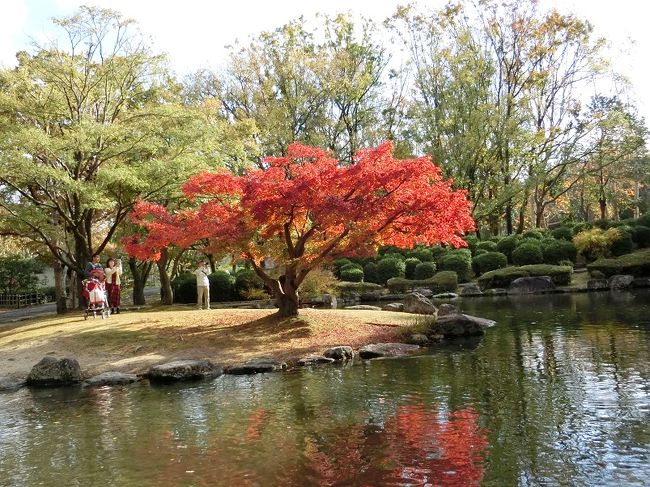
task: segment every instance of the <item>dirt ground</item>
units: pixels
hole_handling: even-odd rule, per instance
[[[413,323],[414,315],[384,311],[330,310],[303,309],[297,319],[279,320],[273,316],[274,310],[221,309],[211,310],[194,310],[187,307],[161,307],[156,309],[120,313],[104,320],[91,317],[85,321],[80,311],[59,317],[36,318],[5,327],[0,330],[0,376],[26,377],[31,367],[46,355],[77,358],[86,377],[110,370],[137,373],[144,372],[150,365],[181,358],[209,359],[218,364],[238,363],[254,357],[273,357],[288,360],[339,345],[349,345],[355,348],[369,343],[393,341],[400,327]]]

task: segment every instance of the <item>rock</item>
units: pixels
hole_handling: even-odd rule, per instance
[[[433,296],[431,296],[435,299],[456,299],[459,297],[458,294],[451,292],[447,292],[445,293],[440,293]]]
[[[223,372],[222,368],[213,364],[207,360],[179,360],[157,365],[150,368],[146,375],[151,382],[173,382],[177,381],[205,379],[220,376]]]
[[[405,298],[406,294],[393,293],[394,294],[386,294],[381,296],[381,300],[384,301],[395,301],[402,300]]]
[[[634,280],[634,276],[630,275],[615,275],[610,277],[608,283],[609,281],[609,286],[611,290],[624,289],[629,288]]]
[[[609,284],[607,280],[608,279],[591,279],[587,281],[587,289],[592,290],[605,290],[609,289]]]
[[[359,356],[363,359],[367,359],[383,357],[394,357],[406,355],[414,352],[420,349],[419,345],[400,343],[380,343],[378,344],[369,344],[359,349]]]
[[[381,311],[381,307],[377,306],[367,305],[355,305],[351,306],[347,306],[343,309],[352,310],[360,310],[377,311]]]
[[[593,270],[589,272],[590,277],[593,279],[605,279],[606,277],[604,273],[600,271],[596,270]]]
[[[486,329],[495,325],[495,321],[459,313],[440,317],[427,333],[427,335],[443,335],[445,338],[450,339],[479,335],[483,335]]]
[[[529,277],[521,277],[514,280],[510,285],[508,292],[510,294],[525,294],[538,293],[553,290],[555,289],[555,285],[549,276],[533,276]]]
[[[461,296],[479,296],[483,294],[483,293],[480,288],[476,283],[467,283],[469,284],[462,285],[460,293]]]
[[[335,361],[333,358],[326,357],[321,355],[309,355],[311,356],[302,357],[296,361],[296,365],[301,366],[311,366],[331,363]]]
[[[26,385],[26,381],[22,379],[19,379],[11,377],[0,377],[0,392],[8,392],[17,390]]]
[[[388,311],[403,311],[404,309],[404,304],[402,303],[390,303],[383,306],[382,309]]]
[[[632,287],[637,288],[645,288],[650,287],[650,278],[646,277],[644,278],[635,278],[632,283]]]
[[[458,308],[454,305],[447,303],[442,303],[438,308],[438,317],[458,313]]]
[[[380,289],[378,290],[365,292],[360,295],[360,300],[363,301],[377,301],[381,299],[382,295],[386,294],[386,290]]]
[[[323,356],[334,359],[335,361],[348,360],[352,360],[354,355],[352,347],[348,346],[336,346],[338,347],[329,348],[323,352]]]
[[[329,309],[336,309],[337,307],[337,299],[335,295],[329,294],[322,294],[321,297],[323,306]]]
[[[404,300],[404,311],[408,313],[427,314],[437,314],[437,309],[430,300],[421,294],[413,292],[407,295]]]
[[[265,373],[283,370],[287,368],[287,364],[284,362],[269,358],[260,358],[251,360],[243,364],[227,367],[224,372],[227,374],[238,375],[249,375],[259,373]]]
[[[62,386],[75,384],[81,382],[81,371],[80,366],[77,360],[73,358],[65,358],[59,359],[50,356],[46,356],[37,364],[31,370],[26,381],[27,385],[34,386]]]
[[[425,345],[429,343],[429,339],[426,335],[418,333],[411,335],[408,340],[408,343],[418,345],[420,346]]]
[[[507,294],[507,290],[502,288],[492,288],[494,289],[489,289],[485,291],[484,292],[485,295],[499,296]]]
[[[139,377],[134,374],[130,374],[112,371],[108,371],[90,378],[84,381],[84,385],[90,387],[106,386],[123,385],[132,383],[138,381]]]
[[[418,293],[426,297],[430,297],[433,295],[433,291],[429,289],[425,288],[417,288],[412,291]]]

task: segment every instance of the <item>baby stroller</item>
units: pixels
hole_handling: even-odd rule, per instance
[[[104,319],[110,317],[110,310],[108,306],[105,283],[104,272],[99,269],[95,269],[90,273],[90,277],[82,281],[82,295],[88,301],[88,306],[84,313],[84,320],[86,320],[91,313],[94,319],[98,314]]]

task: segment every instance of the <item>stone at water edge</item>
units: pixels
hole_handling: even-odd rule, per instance
[[[179,360],[152,366],[149,370],[146,375],[151,382],[169,382],[204,379],[216,377],[223,374],[223,369],[207,360]]]
[[[441,304],[438,308],[438,317],[458,313],[458,308],[454,305],[447,303],[443,303],[445,304]]]
[[[441,293],[433,295],[432,298],[435,299],[449,299],[453,300],[458,298],[460,296],[456,293],[450,292],[444,292],[446,293]]]
[[[634,276],[630,275],[614,275],[609,278],[609,286],[611,290],[624,289],[629,288],[634,280]]]
[[[110,386],[119,385],[124,385],[136,382],[141,379],[137,375],[112,371],[108,371],[92,377],[84,381],[84,385],[88,387]]]
[[[420,349],[420,345],[400,343],[380,343],[378,344],[370,344],[360,348],[359,353],[360,358],[365,359],[388,357],[395,357],[407,355],[417,351]]]
[[[377,311],[381,311],[381,308],[377,306],[367,305],[355,305],[351,306],[347,306],[343,309],[350,310],[360,310]]]
[[[328,349],[323,352],[323,356],[333,359],[337,361],[346,360],[352,360],[354,356],[354,352],[351,346],[337,346]]]
[[[319,365],[333,363],[335,359],[319,355],[309,355],[301,358],[296,361],[296,365],[302,367]]]
[[[413,290],[414,293],[418,293],[426,297],[430,297],[433,296],[433,291],[429,289],[425,288],[417,288]]]
[[[77,360],[73,358],[64,358],[60,359],[50,356],[45,356],[40,362],[33,366],[26,380],[27,385],[49,387],[61,386],[77,384],[81,381],[81,371],[80,366]]]
[[[510,285],[508,291],[509,294],[529,294],[555,290],[555,285],[550,276],[532,276],[530,277],[521,277],[514,280]]]
[[[407,295],[404,299],[404,311],[408,313],[423,314],[429,314],[433,315],[437,314],[437,309],[430,300],[421,294],[413,292]]]
[[[284,370],[288,367],[285,362],[269,358],[260,358],[251,360],[243,364],[227,367],[223,372],[227,374],[238,375],[247,375],[259,373],[274,372]]]
[[[479,296],[483,294],[483,293],[478,285],[479,284],[471,283],[467,283],[469,284],[460,285],[461,289],[460,294],[462,296]]]
[[[0,377],[0,392],[8,392],[18,390],[26,385],[26,381],[22,379],[12,378],[14,377]]]
[[[400,312],[404,311],[404,304],[402,303],[391,303],[384,305],[381,310],[390,311],[395,311]]]
[[[439,317],[433,326],[427,331],[427,335],[442,335],[447,339],[451,339],[463,337],[483,335],[487,329],[495,325],[495,321],[464,314],[458,313]]]
[[[591,279],[587,281],[587,289],[590,290],[608,290],[609,288],[609,284],[607,279]]]

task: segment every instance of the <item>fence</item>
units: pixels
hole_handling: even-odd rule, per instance
[[[31,292],[33,293],[13,294],[0,294],[0,308],[20,308],[32,305],[44,303],[48,301],[47,295],[39,292]]]

